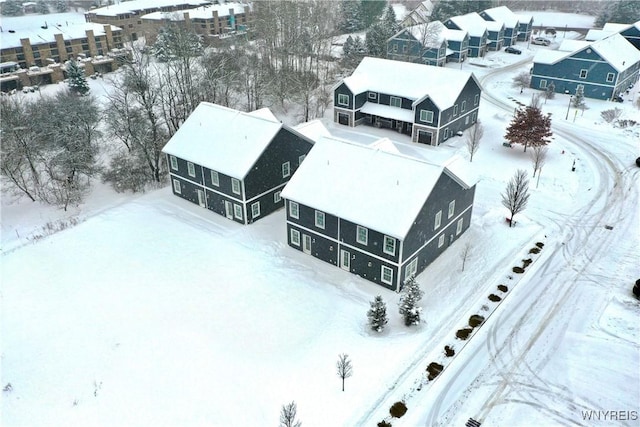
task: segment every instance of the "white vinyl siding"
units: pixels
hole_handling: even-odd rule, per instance
[[[325,227],[325,213],[317,210],[315,212],[315,226],[319,228],[324,229]]]
[[[177,158],[174,156],[170,156],[170,161],[171,169],[176,170],[178,170],[178,165]]]
[[[234,204],[234,214],[235,218],[242,220],[243,219],[242,208],[240,205],[236,204]]]
[[[232,192],[239,195],[241,194],[240,183],[240,182],[238,179],[234,178],[231,179],[232,187]]]
[[[420,120],[424,122],[431,123],[433,122],[433,111],[423,110],[421,110],[420,113]]]
[[[252,218],[255,218],[260,216],[260,202],[256,202],[251,205]]]
[[[282,170],[282,177],[285,178],[290,176],[290,161],[289,163],[288,161],[283,163],[281,168]]]
[[[188,172],[189,176],[194,177],[196,176],[195,169],[195,167],[193,163],[191,162],[187,162]]]
[[[181,194],[181,182],[174,178],[173,183],[174,192],[178,194]]]
[[[364,227],[360,226],[357,226],[357,232],[356,241],[361,244],[363,245],[367,245],[368,243],[368,229]]]
[[[456,228],[456,235],[458,235],[462,232],[463,226],[463,218],[459,219],[461,220],[458,220]]]
[[[344,106],[348,106],[349,104],[349,96],[345,94],[338,94],[338,105]]]
[[[440,226],[441,225],[442,211],[438,211],[435,216],[434,226],[434,230],[437,230]]]
[[[219,176],[218,172],[212,170],[211,173],[210,171],[212,185],[217,186],[219,186]]]
[[[391,96],[390,99],[390,106],[395,107],[401,108],[401,104],[402,102],[401,98],[393,96]]]
[[[385,266],[381,266],[381,281],[384,283],[391,285],[393,284],[393,270],[390,268]]]
[[[289,213],[290,217],[297,219],[299,219],[299,206],[297,202],[289,201]]]
[[[290,231],[290,238],[291,244],[298,246],[300,246],[300,232],[296,230],[292,229]]]
[[[396,239],[385,235],[384,238],[384,244],[383,249],[384,253],[391,255],[395,255],[396,251]]]
[[[455,209],[455,200],[454,200],[450,202],[448,208],[448,218],[450,218],[454,215]]]

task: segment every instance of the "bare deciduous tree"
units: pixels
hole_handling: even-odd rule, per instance
[[[535,177],[538,170],[540,170],[545,163],[547,158],[548,150],[547,146],[534,146],[532,151],[529,152],[532,162],[534,170],[533,177]]]
[[[346,353],[338,355],[340,356],[336,364],[337,372],[338,376],[342,379],[342,391],[344,391],[344,385],[345,379],[352,376],[353,370],[351,361]]]
[[[460,253],[460,255],[462,262],[462,267],[461,271],[464,271],[466,262],[470,255],[471,251],[471,241],[468,240],[464,245]]]
[[[519,169],[509,182],[502,196],[502,203],[509,211],[511,215],[509,222],[510,227],[512,227],[514,223],[513,219],[516,214],[522,212],[526,207],[529,197],[529,180],[526,171]]]
[[[483,126],[479,120],[468,130],[466,137],[466,143],[467,149],[470,155],[470,162],[472,162],[474,154],[479,150],[480,141],[484,134],[484,130]]]
[[[528,72],[524,71],[515,76],[513,79],[513,84],[512,82],[513,87],[517,87],[520,88],[520,93],[522,93],[524,89],[525,88],[529,87],[531,80],[531,76]]]
[[[294,400],[290,403],[282,406],[280,416],[280,427],[301,427],[302,423],[298,420],[296,420],[297,412],[297,406]]]

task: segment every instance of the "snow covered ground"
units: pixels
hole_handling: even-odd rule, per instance
[[[287,247],[283,211],[244,228],[175,197],[165,188],[140,196],[119,195],[100,184],[86,203],[68,214],[33,203],[2,197],[1,373],[2,397],[2,426],[165,426],[184,425],[255,426],[277,425],[280,407],[295,399],[304,426],[373,425],[388,416],[388,407],[404,399],[409,409],[404,418],[391,420],[394,426],[461,425],[470,417],[483,420],[483,426],[590,425],[580,411],[640,411],[640,331],[637,320],[640,307],[629,291],[638,276],[640,237],[638,210],[640,171],[633,163],[639,153],[640,127],[618,129],[600,119],[602,109],[624,108],[624,118],[640,121],[640,112],[630,101],[620,104],[588,99],[585,114],[568,109],[568,96],[560,95],[542,105],[552,116],[556,136],[539,180],[532,181],[530,202],[514,229],[507,227],[500,194],[517,168],[532,171],[530,158],[519,148],[502,147],[503,136],[517,102],[527,104],[536,91],[511,87],[512,76],[528,68],[535,50],[554,48],[522,45],[523,55],[494,54],[462,65],[481,77],[486,94],[479,113],[486,132],[471,166],[480,174],[471,229],[418,278],[425,293],[422,303],[425,322],[416,328],[405,328],[398,317],[396,294]],[[369,302],[379,293],[387,303],[390,323],[382,334],[370,333],[365,322]],[[350,131],[325,120],[332,133],[366,142],[378,136],[409,142],[395,132],[361,126]],[[492,314],[466,345],[453,335],[474,312]],[[355,370],[343,393],[334,367],[339,353],[349,353]],[[526,274],[514,277],[511,270],[537,241],[546,245]],[[434,382],[424,382],[424,370],[430,361],[447,362],[447,368]],[[455,136],[436,149],[468,157],[463,139]],[[42,239],[42,225],[68,223],[71,217],[79,224]],[[503,304],[490,303],[486,297],[504,283],[510,285]],[[470,243],[472,252],[462,272],[460,249]],[[452,345],[458,354],[449,362],[442,355],[443,345]],[[627,98],[637,100],[639,84]],[[618,424],[638,425],[636,419]]]

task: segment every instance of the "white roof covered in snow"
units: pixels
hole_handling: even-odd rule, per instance
[[[103,16],[116,16],[121,14],[134,13],[141,11],[159,9],[163,7],[170,7],[178,5],[191,6],[195,7],[207,4],[210,2],[206,0],[132,0],[91,10],[87,13]]]
[[[519,17],[514,13],[506,6],[500,6],[484,10],[484,12],[494,20],[497,21],[502,21],[506,27],[513,28],[517,27],[519,23]]]
[[[369,57],[365,57],[351,75],[342,81],[356,94],[366,91],[374,91],[399,96],[416,101],[428,95],[440,109],[445,109],[451,106],[470,78],[476,79],[472,72],[448,68],[431,66],[427,65]]]
[[[207,102],[202,102],[191,114],[166,145],[163,152],[198,164],[238,179],[244,178],[259,157],[282,127],[282,123],[264,109],[249,113],[242,112]]]
[[[430,22],[411,26],[399,31],[396,35],[406,31],[410,33],[415,39],[423,43],[424,46],[429,47],[439,47],[445,39],[444,34],[444,30],[447,28],[439,21],[434,21]]]
[[[446,40],[459,41],[463,41],[467,35],[468,34],[466,30],[457,30],[445,28],[443,31],[443,36],[444,36]]]
[[[442,173],[447,173],[467,188],[472,187],[477,182],[471,173],[458,175],[453,171],[461,172],[465,165],[454,157],[442,163],[427,160],[419,147],[393,142],[385,138],[371,145],[363,145],[334,137],[326,137],[319,140],[281,193],[283,197],[320,210],[399,239],[404,239]]]
[[[216,11],[219,17],[230,16],[229,9],[233,9],[234,15],[244,13],[244,9],[247,4],[229,2],[221,4],[209,5],[190,9],[186,9],[170,12],[153,12],[145,15],[141,18],[148,20],[167,20],[180,21],[184,20],[184,13],[188,13],[190,19],[208,19],[213,17],[213,12]]]
[[[587,41],[595,41],[609,36],[613,34],[615,32],[613,31],[609,31],[597,29],[590,29],[587,33],[585,37],[586,42]]]
[[[490,31],[497,32],[501,30],[504,26],[503,22],[499,21],[485,21],[487,26],[487,29]]]
[[[610,23],[605,23],[602,29],[606,31],[616,32],[620,32],[625,30],[633,26],[635,24],[630,24]],[[638,25],[640,25],[640,21],[638,21],[635,25]]]
[[[450,18],[453,23],[461,29],[466,30],[470,36],[481,37],[487,29],[487,23],[490,21],[485,21],[477,12],[473,12],[463,15],[455,16]]]
[[[533,15],[524,14],[520,13],[515,14],[518,18],[519,22],[524,24],[525,23],[527,24],[533,22]]]
[[[313,142],[317,142],[321,137],[331,136],[329,131],[319,119],[315,119],[308,122],[304,122],[300,124],[293,127],[295,131],[313,141]]]
[[[413,110],[403,109],[387,105],[369,102],[365,102],[360,111],[364,113],[386,118],[389,118],[406,122],[412,123],[414,120],[414,114]]]
[[[94,23],[81,23],[62,26],[48,24],[47,28],[35,27],[16,30],[13,34],[6,31],[2,33],[1,43],[3,48],[17,47],[21,46],[20,39],[28,38],[32,45],[55,42],[55,34],[62,34],[64,40],[82,39],[87,37],[86,31],[92,30],[95,37],[101,36],[105,34],[105,25]],[[120,31],[120,28],[111,25],[107,25],[113,31]]]
[[[534,57],[534,63],[552,64],[564,58],[571,56],[579,51],[590,48],[594,50],[613,67],[620,73],[640,61],[640,52],[622,36],[618,32],[599,40],[591,42],[571,40],[564,40],[557,51],[539,50]]]

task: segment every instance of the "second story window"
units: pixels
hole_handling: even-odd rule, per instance
[[[232,185],[232,192],[239,195],[241,194],[240,183],[241,182],[237,179],[233,178],[231,179]]]
[[[188,172],[189,176],[194,177],[196,176],[195,169],[195,167],[193,163],[191,162],[187,162]]]
[[[363,245],[367,245],[368,243],[368,229],[364,227],[358,226],[357,227],[357,234],[356,238],[357,242]]]
[[[396,239],[385,235],[384,238],[384,245],[383,249],[384,253],[391,255],[395,255],[396,245]]]
[[[442,211],[438,211],[435,216],[434,225],[434,230],[438,229],[440,226],[441,225]]]
[[[392,107],[396,107],[401,108],[402,102],[402,101],[400,97],[391,96],[390,99],[390,104]]]
[[[282,177],[285,178],[290,176],[290,162],[286,161],[288,162],[283,163],[282,166]]]
[[[178,170],[178,165],[177,158],[174,156],[170,156],[170,161],[171,169],[176,170]]]
[[[349,96],[345,94],[338,94],[337,101],[338,101],[338,105],[344,106],[348,106],[349,104]]]
[[[581,68],[579,77],[582,79],[583,79],[587,78],[588,70],[586,69],[582,69]]]
[[[215,186],[219,186],[219,176],[218,172],[212,170],[211,173],[211,180],[213,185]]]
[[[325,228],[325,216],[324,212],[318,211],[316,209],[315,214],[315,223],[316,227],[323,229]]]
[[[454,215],[455,209],[455,200],[454,200],[449,203],[448,212],[448,218],[450,218]]]
[[[420,121],[431,123],[433,122],[433,112],[431,111],[425,110],[421,110],[420,113]]]
[[[295,219],[299,219],[299,206],[297,202],[289,201],[289,213],[290,217]]]

